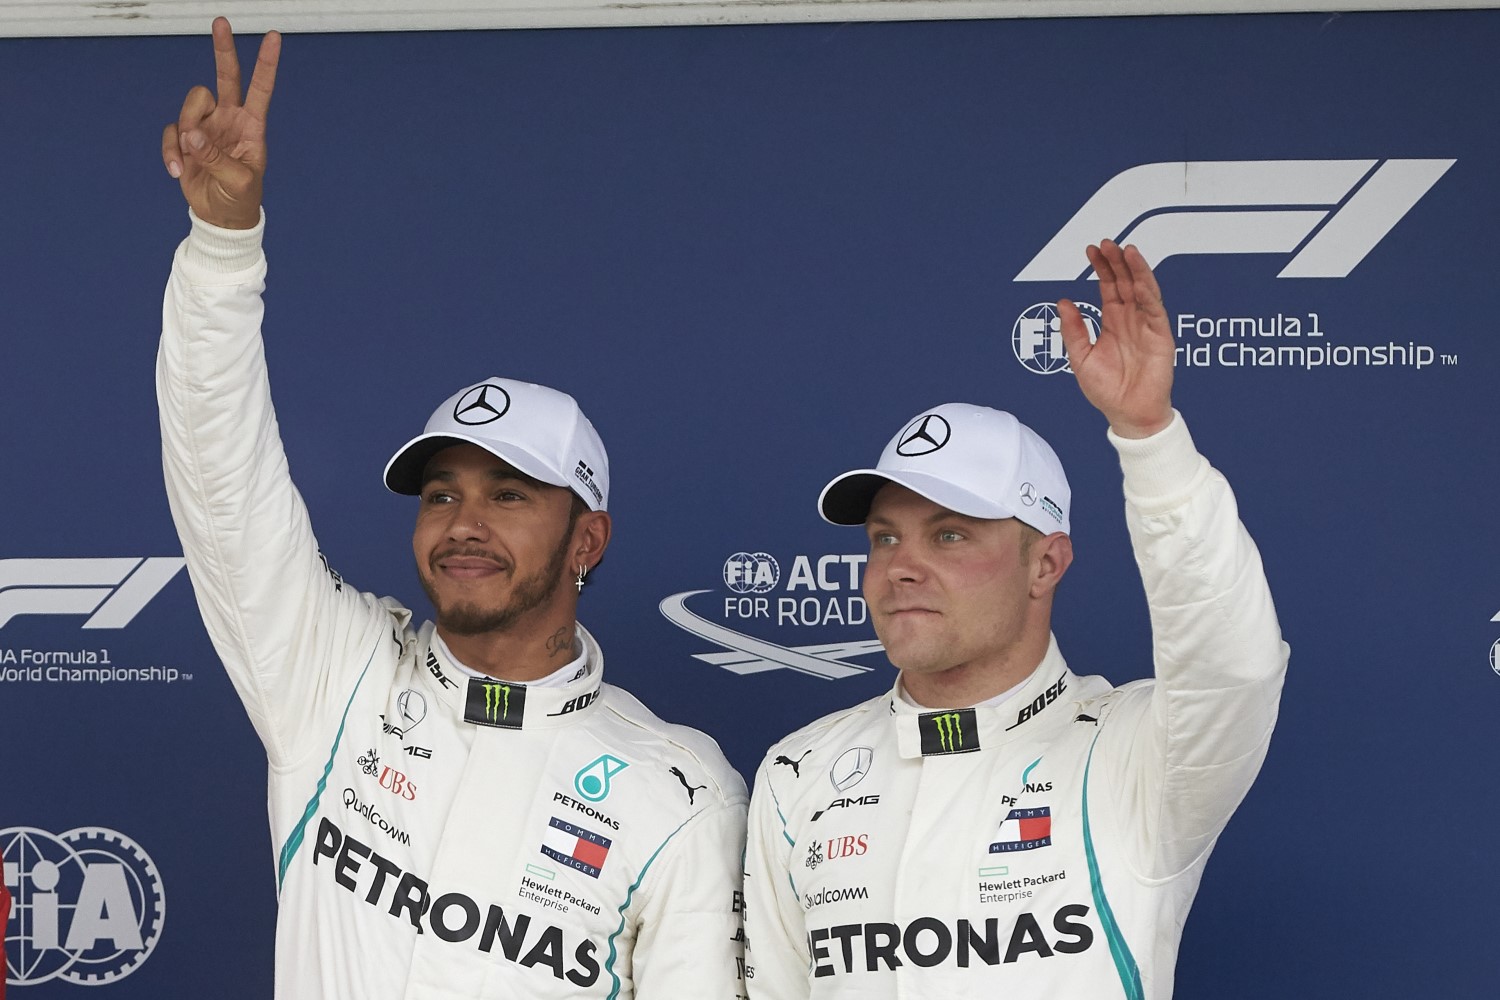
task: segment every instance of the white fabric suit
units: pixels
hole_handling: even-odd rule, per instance
[[[1152,615],[1156,677],[1115,688],[1101,677],[1072,674],[1054,642],[1020,691],[997,705],[939,713],[914,708],[896,691],[813,723],[772,747],[759,771],[752,803],[746,881],[749,982],[753,1000],[953,1000],[958,997],[1077,998],[1168,998],[1182,926],[1212,846],[1258,772],[1274,725],[1287,655],[1255,547],[1240,524],[1229,484],[1196,452],[1181,417],[1148,440],[1113,439],[1124,467],[1128,523]]]
[[[277,998],[634,998],[742,997],[740,876],[746,796],[743,783],[708,736],[660,721],[629,694],[603,682],[603,658],[592,636],[578,628],[587,671],[559,688],[470,679],[434,647],[432,625],[413,629],[409,611],[351,588],[322,562],[301,497],[291,483],[271,404],[259,332],[265,267],[259,228],[239,234],[193,220],[193,233],[177,251],[165,299],[158,379],[166,484],[204,621],[270,757],[269,808],[279,884],[276,990]]]

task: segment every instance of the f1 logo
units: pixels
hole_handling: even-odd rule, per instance
[[[120,558],[16,558],[0,560],[0,628],[20,614],[90,614],[82,629],[124,628],[186,563],[182,557]]]
[[[1186,254],[1296,253],[1277,276],[1285,278],[1339,278],[1346,277],[1456,161],[1451,159],[1184,161],[1150,163],[1129,168],[1107,181],[1017,275],[1013,281],[1074,281],[1088,272],[1079,263],[1082,247],[1103,237],[1136,244],[1152,267],[1172,256]]]

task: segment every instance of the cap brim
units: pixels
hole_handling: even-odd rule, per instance
[[[909,471],[884,471],[873,469],[859,469],[844,473],[827,484],[820,495],[818,503],[820,515],[830,523],[841,525],[860,525],[867,520],[872,501],[880,489],[889,483],[896,483],[945,508],[967,516],[985,519],[1000,519],[1018,516],[1015,511],[929,474]]]
[[[529,477],[550,485],[571,489],[567,481],[559,481],[556,474],[548,470],[546,465],[529,452],[508,443],[498,444],[459,434],[443,433],[420,435],[403,445],[388,462],[384,472],[385,486],[394,493],[414,496],[420,494],[423,484],[423,473],[428,462],[438,452],[453,445],[467,443],[480,447]]]

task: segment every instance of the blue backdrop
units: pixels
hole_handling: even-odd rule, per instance
[[[1220,842],[1183,938],[1179,997],[1491,997],[1498,977],[1493,737],[1500,602],[1494,527],[1497,341],[1489,326],[1497,197],[1492,71],[1500,11],[318,36],[288,37],[270,121],[268,351],[288,454],[329,560],[349,581],[425,610],[407,546],[415,503],[382,490],[382,464],[448,392],[493,373],[535,379],[575,393],[610,447],[616,536],[580,612],[605,647],[611,676],[667,718],[707,729],[748,777],[769,742],[814,717],[885,690],[893,675],[882,658],[845,645],[874,638],[856,594],[863,534],[822,524],[812,504],[827,477],[875,458],[887,437],[924,406],[953,398],[1011,408],[1051,439],[1073,481],[1076,562],[1063,587],[1054,626],[1073,668],[1123,681],[1150,673],[1149,633],[1104,425],[1048,350],[1047,305],[1063,295],[1092,298],[1079,242],[1072,272],[1030,264],[1083,206],[1153,250],[1181,347],[1175,396],[1203,450],[1230,478],[1263,553],[1292,655],[1281,720],[1263,775]],[[0,837],[7,883],[32,901],[28,921],[61,912],[57,941],[13,917],[7,951],[12,995],[45,1000],[101,983],[111,998],[270,995],[274,888],[262,752],[199,624],[160,482],[152,375],[161,289],[187,214],[158,157],[159,135],[191,84],[213,79],[207,25],[203,38],[0,40],[1,439],[8,486],[0,499]],[[135,913],[110,915],[113,947],[67,948],[86,863],[114,858]],[[680,629],[658,609],[670,597],[715,625],[786,647],[833,645],[826,676],[758,660]],[[759,567],[758,591],[725,565]]]

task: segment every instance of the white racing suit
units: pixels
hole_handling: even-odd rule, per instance
[[[1260,769],[1275,720],[1287,655],[1255,547],[1240,523],[1229,485],[1196,451],[1180,415],[1167,430],[1141,442],[1114,439],[1125,473],[1127,520],[1151,609],[1156,677],[1115,688],[1101,677],[1072,674],[1054,642],[1022,689],[997,705],[950,711],[921,711],[894,692],[815,722],[772,747],[758,773],[752,802],[745,888],[748,974],[752,1000],[949,1000],[972,997],[1060,1000],[1170,997],[1181,930],[1212,846]]]
[[[279,1000],[501,998],[730,999],[743,996],[740,882],[746,801],[745,785],[708,736],[660,721],[628,693],[603,682],[603,658],[592,636],[578,628],[589,672],[558,688],[471,679],[434,648],[432,625],[414,630],[408,610],[350,587],[322,561],[303,502],[289,477],[268,390],[260,332],[265,265],[258,229],[234,234],[194,221],[192,234],[177,251],[165,299],[157,378],[167,488],[203,619],[269,756],[269,814],[279,890],[275,991]]]

